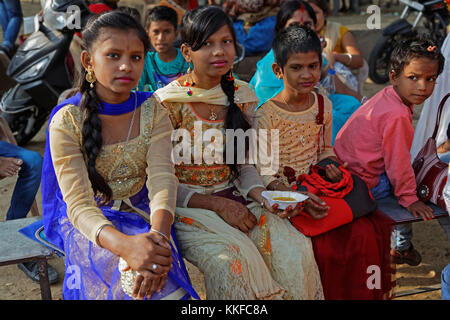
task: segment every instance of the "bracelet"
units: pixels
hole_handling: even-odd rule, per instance
[[[352,55],[349,53],[345,53],[349,58],[349,63],[348,61],[347,65],[348,67],[351,63],[352,59]]]
[[[153,231],[157,233],[163,237],[166,241],[170,243],[170,239],[163,233],[155,229],[151,228],[150,231],[151,232]]]
[[[276,180],[276,181],[275,185],[274,185],[272,190],[275,191],[273,190],[277,190],[276,189],[281,182],[280,180]]]
[[[362,105],[369,99],[365,96],[363,96],[360,101],[361,105]]]
[[[98,240],[100,233],[105,227],[110,226],[114,226],[110,224],[105,224],[103,225],[99,228],[98,229],[96,233],[95,238],[96,243],[99,247],[104,248],[99,244]]]

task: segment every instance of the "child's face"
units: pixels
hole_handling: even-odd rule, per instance
[[[182,52],[187,62],[193,63],[194,67],[194,71],[197,76],[202,75],[211,78],[215,78],[220,77],[228,72],[231,68],[233,64],[236,51],[233,37],[228,25],[224,25],[209,37],[201,48],[195,51],[191,50],[188,46],[182,45]]]
[[[298,92],[298,94],[306,94],[312,91],[320,78],[321,67],[319,58],[317,52],[310,51],[306,53],[295,53],[290,55],[284,68],[282,68],[274,62],[273,66],[273,70],[275,74],[279,79],[283,79],[285,88],[291,88]]]
[[[311,18],[306,10],[302,10],[298,9],[300,10],[295,11],[291,17],[286,23],[285,28],[286,28],[292,24],[297,24],[304,25],[314,30],[315,30],[315,27],[313,19]]]
[[[158,21],[152,21],[147,31],[149,37],[152,45],[158,53],[164,53],[168,52],[172,47],[173,49],[173,44],[176,39],[177,35],[177,31],[172,23],[168,21],[164,20]]]
[[[390,81],[394,88],[405,104],[409,106],[423,103],[432,93],[434,88],[436,79],[438,75],[438,62],[425,58],[414,58],[404,68],[398,76],[391,72],[389,76],[390,77]]]
[[[127,94],[136,86],[141,76],[144,64],[144,45],[134,30],[125,31],[112,28],[104,28],[101,32],[97,39],[92,46],[91,52],[83,51],[82,56],[82,60],[83,66],[87,69],[88,65],[92,67],[96,78],[96,87],[97,93],[107,96],[112,93],[116,95]]]

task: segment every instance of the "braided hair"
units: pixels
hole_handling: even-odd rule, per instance
[[[194,51],[199,50],[211,35],[218,31],[222,27],[227,25],[232,35],[235,48],[237,48],[237,41],[232,21],[220,7],[214,6],[200,6],[184,15],[182,20],[180,33],[182,42]],[[227,73],[222,76],[220,84],[223,91],[228,99],[229,104],[227,110],[225,121],[225,128],[234,130],[241,129],[245,131],[252,128],[239,107],[235,102],[235,84],[231,69]],[[234,157],[234,161],[229,165],[233,179],[238,176],[237,161],[237,153],[235,152]],[[245,151],[248,152],[249,144],[247,140],[245,146]],[[234,140],[234,150],[237,150],[237,142]]]
[[[112,191],[105,180],[95,168],[96,159],[99,154],[103,144],[102,133],[102,125],[99,116],[99,110],[102,104],[96,92],[95,85],[92,89],[89,82],[85,79],[87,71],[81,67],[81,73],[78,78],[77,90],[83,95],[79,106],[83,113],[82,134],[82,149],[87,157],[87,167],[89,179],[95,194],[101,195],[102,199],[102,204],[109,202],[112,197]],[[93,45],[98,38],[103,28],[112,28],[120,30],[135,30],[138,36],[143,43],[145,52],[147,52],[150,46],[148,37],[142,25],[131,16],[126,13],[118,11],[110,11],[94,16],[89,19],[85,28],[82,33],[82,49],[92,53]]]

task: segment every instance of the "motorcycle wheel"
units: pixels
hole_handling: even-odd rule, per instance
[[[16,141],[19,146],[23,146],[29,142],[39,131],[46,120],[46,116],[40,115],[36,118],[34,123],[32,125],[31,129],[27,131],[28,122],[33,116],[33,110],[27,110],[16,114],[6,113],[2,113],[1,115],[8,123]]]
[[[386,83],[389,79],[389,69],[390,59],[393,49],[395,46],[395,39],[390,36],[385,36],[383,35],[379,38],[378,38],[374,46],[371,51],[368,62],[369,68],[369,77],[373,82],[378,84],[382,84]]]

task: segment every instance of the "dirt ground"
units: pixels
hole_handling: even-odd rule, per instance
[[[421,222],[413,224],[414,237],[413,241],[414,245],[422,255],[423,259],[422,263],[416,267],[411,267],[407,265],[397,265],[397,292],[425,286],[440,284],[440,277],[442,269],[450,262],[450,242],[437,221]],[[0,275],[0,300],[35,300],[40,299],[40,293],[39,284],[35,283],[29,279],[14,265],[2,267]],[[365,57],[367,57],[381,30],[367,30],[365,22],[368,15],[341,14],[337,17],[331,17],[330,20],[342,22],[352,30]],[[0,181],[0,221],[4,220],[9,206],[9,202],[16,179],[11,177]],[[48,261],[58,272],[60,276],[59,282],[51,286],[53,299],[62,299],[62,285],[64,273],[64,263],[63,259],[55,257]],[[191,279],[201,298],[205,298],[203,275],[192,265],[187,263],[188,269]],[[26,147],[43,155],[45,144],[45,136],[43,128],[36,137]],[[408,296],[397,299],[408,300],[428,299],[435,300],[441,299],[440,289],[431,292]],[[382,28],[397,18],[395,13],[400,11],[398,7],[388,9],[382,7]],[[38,1],[22,1],[24,16],[30,16],[41,10]],[[239,65],[236,71],[248,76],[254,69],[257,57],[247,58],[246,66]],[[375,85],[368,80],[364,89],[366,96],[370,97],[385,86],[383,85]],[[0,70],[0,95],[11,83],[4,74],[4,70]],[[126,3],[142,9],[141,5],[136,6],[134,0],[121,0],[122,5]],[[416,106],[414,118],[414,124],[420,115],[421,106]],[[41,194],[39,190],[37,197],[38,205],[41,211]]]

